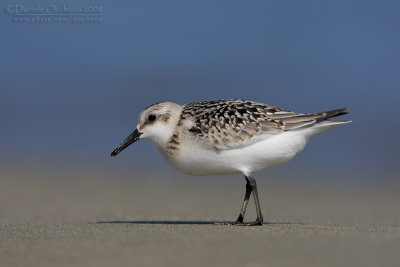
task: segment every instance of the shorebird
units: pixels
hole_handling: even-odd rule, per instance
[[[263,225],[263,219],[258,196],[256,181],[252,176],[254,172],[287,162],[303,149],[311,137],[315,134],[351,121],[332,121],[327,119],[346,114],[347,108],[343,108],[317,113],[297,113],[266,104],[242,100],[233,99],[228,100],[201,101],[187,104],[182,106],[171,102],[158,102],[144,109],[139,117],[139,121],[136,128],[110,155],[114,157],[130,145],[140,139],[145,139],[153,143],[168,163],[180,171],[192,175],[218,175],[242,173],[246,180],[246,190],[240,213],[234,225]],[[251,222],[243,222],[248,202],[251,194],[254,198],[257,216],[256,220]]]

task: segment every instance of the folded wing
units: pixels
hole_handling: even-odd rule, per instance
[[[239,147],[256,142],[262,137],[261,139],[268,138],[268,135],[274,135],[286,131],[293,130],[304,127],[308,127],[332,117],[338,116],[346,113],[346,109],[340,109],[312,114],[306,114],[296,113],[273,106],[256,102],[233,99],[235,100],[226,100],[206,101],[191,103],[184,106],[180,119],[189,119],[195,124],[188,130],[194,138],[199,138],[216,149],[230,149]]]

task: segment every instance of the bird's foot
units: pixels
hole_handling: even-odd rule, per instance
[[[243,222],[243,217],[241,216],[240,215],[236,222],[233,223],[233,225],[242,226],[259,226],[263,225],[263,218],[257,217],[257,219],[255,221],[251,222]]]

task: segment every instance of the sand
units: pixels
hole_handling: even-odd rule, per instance
[[[235,219],[239,211],[244,192],[244,182],[239,177],[221,178],[187,178],[183,175],[176,178],[154,178],[154,173],[144,179],[112,179],[105,175],[82,172],[71,177],[67,174],[62,177],[52,178],[48,175],[26,178],[5,173],[0,180],[0,266],[259,266],[400,266],[400,192],[397,183],[382,184],[346,183],[342,182],[330,183],[310,181],[293,182],[284,179],[279,181],[262,180],[258,182],[261,205],[266,223],[260,227],[239,227],[212,223],[216,221],[228,222]],[[254,206],[249,205],[248,219],[254,219]]]

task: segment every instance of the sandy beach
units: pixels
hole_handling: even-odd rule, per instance
[[[154,266],[195,267],[400,267],[400,103],[400,1],[197,1],[193,0],[79,1],[53,1],[7,0],[1,5],[0,114],[0,267],[150,267]],[[241,175],[195,177],[181,173],[172,166],[202,175],[210,167],[210,173],[224,173],[229,170],[254,171],[264,224],[258,227],[235,226],[245,195],[245,178]],[[300,136],[309,128],[327,119],[338,122],[351,122],[315,135],[304,148],[309,136]],[[251,197],[244,220],[250,222],[256,219],[255,205]],[[138,140],[113,158],[128,136],[128,142]],[[236,109],[222,103],[226,101],[238,104]],[[276,167],[303,149],[287,163]],[[162,151],[166,145],[173,153]]]
[[[4,173],[0,181],[0,266],[255,266],[398,266],[400,260],[400,199],[398,184],[367,184],[317,183],[313,181],[299,181],[292,183],[287,180],[275,181],[259,179],[259,189],[265,224],[260,227],[239,227],[213,223],[234,221],[239,211],[244,191],[244,182],[240,176],[200,178],[173,174],[163,178],[154,178],[157,174],[147,174],[146,179],[113,179],[93,173],[81,172],[68,179],[68,173],[65,177],[51,178],[48,174],[25,178]],[[254,219],[254,207],[251,202],[247,219]]]

